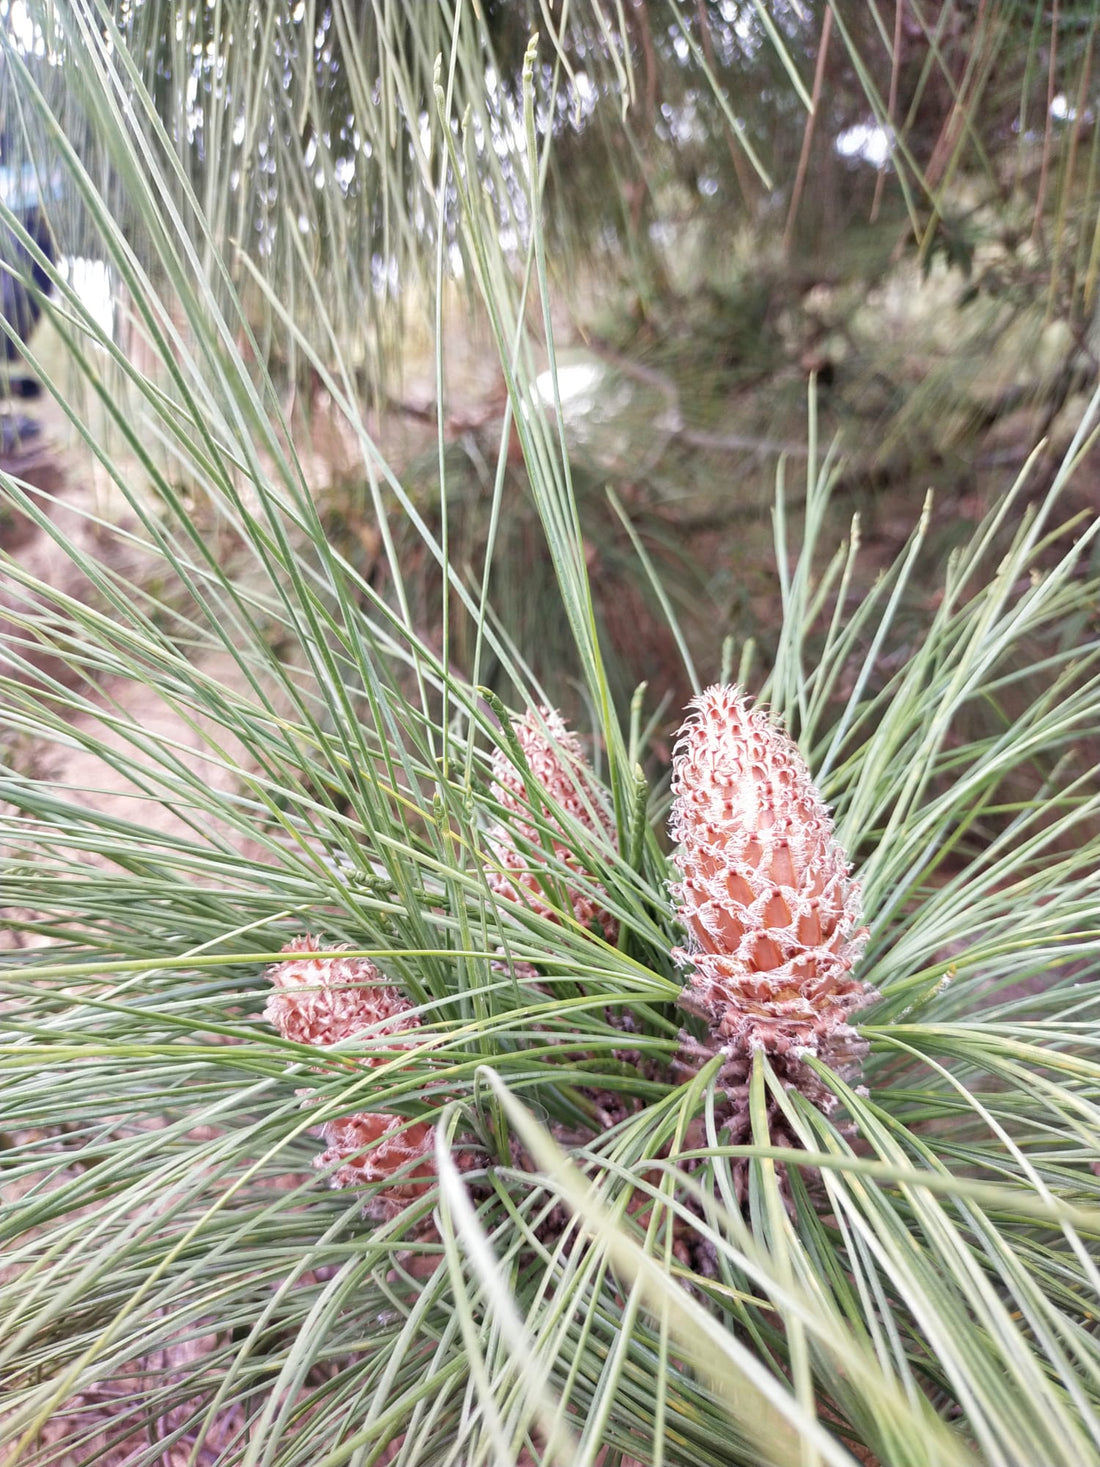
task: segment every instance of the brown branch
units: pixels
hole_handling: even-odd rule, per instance
[[[788,215],[782,241],[782,248],[785,258],[789,255],[792,237],[806,177],[818,108],[823,88],[825,68],[833,21],[833,13],[830,7],[825,10],[816,65],[811,105],[804,132],[801,151]]]
[[[1057,57],[1057,41],[1059,14],[1059,0],[1053,0],[1051,24],[1051,35],[1043,148],[1036,197],[1035,212],[1031,237],[1033,242],[1037,241],[1041,232],[1042,215],[1048,181],[1052,138],[1052,107],[1055,93]]]
[[[736,179],[746,207],[752,212],[758,192],[754,173],[747,168],[741,147],[727,127],[724,131]],[[716,61],[705,0],[697,0],[697,12],[704,55],[713,75],[717,75]]]
[[[897,103],[901,55],[904,37],[903,23],[905,6],[905,0],[896,0],[892,63],[886,121],[892,133],[894,127]],[[885,182],[886,158],[879,167],[870,215],[870,223],[876,222],[879,214]]]

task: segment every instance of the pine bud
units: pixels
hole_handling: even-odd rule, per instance
[[[420,1022],[406,998],[392,984],[387,984],[379,969],[368,959],[342,957],[343,947],[324,948],[317,937],[307,934],[284,945],[283,952],[318,954],[293,958],[269,968],[267,975],[275,987],[265,1006],[265,1018],[286,1038],[305,1044],[330,1045],[368,1029],[375,1036],[387,1036],[418,1027]]]
[[[681,729],[674,761],[671,833],[680,846],[675,858],[684,879],[672,887],[689,940],[673,957],[694,969],[681,1004],[702,1016],[736,1055],[762,1048],[776,1055],[815,1053],[841,1069],[865,1048],[845,1022],[847,1015],[875,998],[875,990],[850,975],[867,934],[861,926],[859,891],[822,799],[795,744],[736,688],[713,686],[691,702],[691,714]]]
[[[368,959],[343,956],[343,948],[324,948],[317,937],[307,934],[288,943],[282,951],[299,955],[268,968],[267,976],[275,987],[265,1006],[265,1017],[284,1037],[303,1044],[326,1047],[359,1035],[380,1042],[380,1053],[356,1057],[359,1063],[369,1068],[384,1061],[395,1046],[394,1036],[419,1027],[420,1021],[406,998],[393,986],[386,983],[379,969]],[[363,1112],[322,1124],[321,1132],[329,1147],[315,1164],[327,1168],[341,1164],[331,1177],[334,1185],[344,1187],[382,1181],[418,1157],[423,1159],[411,1172],[379,1195],[383,1200],[403,1202],[424,1188],[424,1178],[432,1175],[432,1128],[424,1122],[407,1123],[400,1117],[384,1112]]]
[[[588,830],[615,844],[615,832],[593,772],[585,763],[580,743],[557,711],[543,707],[537,715],[528,711],[513,727],[534,780],[562,810]],[[546,902],[538,875],[538,864],[545,864],[539,832],[531,822],[531,808],[522,774],[500,748],[494,753],[492,793],[511,818],[507,824],[498,822],[488,831],[487,844],[500,870],[488,870],[489,885],[499,896],[528,905],[543,916],[556,916]],[[583,875],[584,865],[549,806],[542,803],[539,813],[551,832],[559,831],[563,839],[551,836],[552,848],[566,895],[578,923],[585,928],[597,920],[607,941],[615,943],[619,926],[598,900],[604,890],[592,883],[582,891],[562,875],[561,868]],[[525,842],[525,850],[517,849],[517,838]]]
[[[424,1122],[407,1122],[403,1117],[383,1112],[363,1112],[323,1124],[321,1130],[328,1147],[314,1163],[321,1169],[338,1168],[330,1174],[333,1186],[346,1187],[376,1183],[392,1176],[404,1167],[410,1169],[380,1194],[384,1200],[403,1202],[421,1193],[434,1173],[432,1149],[432,1127]]]

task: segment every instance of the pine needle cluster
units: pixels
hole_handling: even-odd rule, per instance
[[[417,86],[355,71],[357,101],[378,122],[371,162],[394,167],[382,213],[396,224],[415,161],[442,303],[451,244],[481,302],[504,392],[497,470],[484,463],[485,563],[456,563],[444,471],[433,523],[371,434],[355,388],[365,359],[341,337],[357,301],[319,282],[295,212],[322,209],[335,241],[351,240],[338,186],[321,191],[286,166],[314,146],[318,76],[272,15],[265,64],[223,86],[248,133],[265,97],[290,109],[253,203],[282,213],[237,289],[240,201],[180,163],[189,114],[165,129],[141,66],[166,88],[187,56],[216,87],[227,5],[173,15],[167,52],[127,47],[156,12],[73,1],[40,9],[30,45],[0,27],[6,85],[66,180],[56,231],[68,257],[106,261],[141,351],[85,306],[60,267],[42,307],[64,368],[27,358],[96,461],[95,495],[68,497],[3,473],[4,512],[44,536],[67,570],[53,582],[4,549],[0,823],[0,1458],[6,1467],[466,1467],[773,1467],[1075,1467],[1100,1460],[1100,815],[1096,517],[1061,520],[1067,488],[1095,451],[1100,391],[1078,401],[1064,453],[1034,455],[942,565],[929,551],[926,513],[893,563],[853,594],[860,539],[833,514],[836,459],[821,447],[810,393],[802,483],[775,469],[775,557],[783,610],[768,665],[713,647],[702,677],[664,597],[694,701],[669,775],[662,689],[617,706],[598,629],[563,412],[545,410],[538,366],[557,384],[553,279],[540,194],[561,129],[547,98],[560,54],[530,47],[517,90],[499,87],[509,168],[461,90],[491,76],[477,6],[433,11],[442,49],[414,45],[416,7],[386,7],[388,65],[415,51]],[[493,607],[509,459],[522,459],[571,651],[559,686],[540,687]],[[362,469],[361,524],[382,571],[331,540],[255,322],[321,382]],[[414,526],[445,587],[438,635],[417,626],[393,530]],[[674,8],[675,32],[648,41],[707,59],[687,6]],[[441,312],[435,350],[443,463],[451,381]],[[448,615],[460,605],[476,631],[468,666],[457,668]],[[354,67],[357,17],[336,3],[316,23],[339,30]],[[568,685],[587,712],[582,738],[551,710]],[[491,666],[517,690],[510,721],[483,686]],[[510,251],[496,209],[520,192]],[[199,139],[221,169],[223,135]],[[626,67],[646,39],[611,48]],[[384,131],[398,111],[409,151]],[[608,6],[584,12],[604,36]],[[96,139],[93,167],[72,139]]]

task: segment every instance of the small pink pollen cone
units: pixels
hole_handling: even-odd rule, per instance
[[[534,780],[565,812],[585,828],[615,844],[615,831],[592,770],[586,765],[577,735],[567,729],[560,712],[542,707],[537,716],[532,710],[516,721],[513,728]],[[493,795],[510,815],[507,823],[498,822],[488,831],[487,844],[498,869],[487,871],[490,887],[504,899],[525,903],[544,916],[557,916],[546,902],[536,868],[547,861],[540,848],[540,833],[531,822],[531,810],[523,777],[504,751],[499,749],[493,755]],[[562,874],[562,869],[582,875],[585,869],[548,804],[543,804],[539,813],[552,832],[561,831],[562,840],[551,834],[551,844],[566,895],[578,923],[585,928],[597,920],[608,943],[616,942],[619,925],[598,900],[603,889],[590,882],[584,891]],[[517,838],[526,843],[523,850],[518,849]]]
[[[273,987],[265,1008],[265,1017],[286,1039],[323,1048],[357,1036],[376,1041],[380,1052],[356,1057],[359,1064],[369,1068],[386,1061],[401,1042],[397,1037],[419,1027],[420,1020],[403,994],[385,981],[381,972],[369,959],[344,956],[343,948],[325,948],[316,936],[306,935],[288,942],[283,952],[297,954],[266,970]],[[383,1204],[403,1204],[423,1189],[434,1172],[431,1126],[384,1112],[366,1111],[322,1124],[321,1131],[328,1148],[316,1161],[317,1167],[332,1168],[332,1185],[343,1187],[383,1181],[408,1165],[408,1172],[378,1195]]]
[[[319,1168],[336,1168],[331,1175],[333,1186],[348,1187],[383,1181],[404,1168],[409,1169],[380,1194],[387,1201],[404,1202],[422,1193],[435,1173],[432,1145],[432,1127],[423,1122],[408,1122],[401,1117],[383,1112],[364,1112],[323,1124],[321,1130],[328,1147],[314,1163]]]
[[[348,958],[341,947],[325,948],[313,935],[304,935],[285,945],[283,952],[299,954],[269,968],[266,975],[274,987],[265,1007],[265,1018],[286,1038],[305,1044],[330,1045],[368,1029],[382,1038],[418,1027],[420,1022],[406,998],[392,984],[387,984],[380,970],[367,958]]]

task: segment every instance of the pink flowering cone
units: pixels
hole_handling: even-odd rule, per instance
[[[820,795],[795,744],[735,687],[713,686],[693,701],[676,748],[672,787],[675,798],[671,823],[682,880],[672,887],[688,942],[673,955],[692,970],[681,1004],[705,1018],[713,1033],[728,1044],[730,1054],[748,1056],[756,1047],[795,1060],[812,1052],[842,1071],[850,1068],[866,1048],[845,1020],[877,995],[851,972],[868,934],[861,924],[859,891]]]
[[[529,710],[513,727],[535,783],[581,825],[615,845],[615,832],[594,775],[585,762],[579,741],[556,710],[542,708],[537,716]],[[488,845],[498,869],[487,871],[491,888],[505,899],[525,903],[544,916],[554,918],[558,915],[547,905],[537,871],[541,856],[539,831],[530,822],[530,806],[523,776],[500,748],[493,755],[493,795],[510,815],[507,823],[497,822],[488,833]],[[608,943],[617,941],[618,924],[598,899],[603,890],[589,881],[584,891],[562,876],[562,883],[577,922],[585,928],[598,921]],[[558,864],[581,875],[585,869],[568,842],[552,836],[552,848]],[[539,811],[552,832],[562,828],[547,804]],[[517,849],[517,837],[529,845],[523,850]]]
[[[282,951],[299,954],[269,968],[267,974],[274,987],[265,1007],[265,1017],[285,1038],[323,1048],[357,1036],[377,1040],[380,1052],[356,1057],[358,1063],[368,1067],[384,1062],[401,1042],[395,1037],[419,1027],[420,1020],[403,994],[389,984],[370,959],[346,957],[342,948],[324,948],[316,937],[308,935],[293,939]],[[336,1168],[330,1177],[334,1185],[344,1187],[384,1181],[412,1162],[411,1170],[378,1195],[383,1205],[402,1204],[422,1190],[434,1172],[431,1126],[384,1112],[366,1111],[322,1124],[321,1131],[328,1148],[315,1162],[320,1168]]]
[[[387,984],[380,970],[369,959],[345,957],[342,948],[324,948],[316,936],[307,935],[291,940],[282,952],[308,955],[291,958],[268,969],[267,976],[274,987],[265,1007],[265,1018],[286,1038],[305,1044],[328,1046],[368,1029],[390,1048],[387,1037],[418,1027],[420,1022],[408,1001],[393,984]],[[388,1056],[380,1054],[378,1060],[366,1059],[367,1064],[380,1062]]]
[[[409,1122],[401,1117],[383,1112],[364,1112],[323,1124],[321,1130],[328,1147],[314,1163],[320,1168],[337,1168],[330,1174],[333,1185],[340,1187],[363,1185],[382,1181],[408,1166],[407,1171],[381,1194],[387,1201],[404,1202],[422,1193],[434,1175],[434,1159],[432,1149],[432,1127],[424,1122]]]

